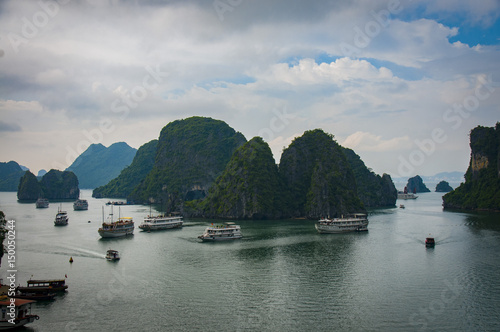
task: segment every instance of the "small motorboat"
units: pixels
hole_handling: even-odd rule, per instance
[[[116,250],[109,249],[107,252],[106,257],[106,259],[112,261],[116,261],[120,259],[119,252]]]
[[[428,247],[434,247],[435,245],[435,239],[431,237],[427,237],[425,241],[425,246]]]
[[[404,204],[400,204],[399,208],[405,209],[403,208],[405,208]]]

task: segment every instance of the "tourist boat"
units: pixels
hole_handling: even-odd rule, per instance
[[[427,237],[425,241],[425,246],[428,247],[434,247],[435,245],[435,239],[431,237]]]
[[[60,292],[64,292],[69,287],[65,283],[65,279],[43,280],[31,280],[31,279],[27,281],[27,287],[17,286],[17,290],[22,293],[43,293]]]
[[[162,230],[182,227],[183,223],[183,216],[165,216],[167,215],[150,216],[148,215],[144,220],[138,227],[145,231],[149,231]]]
[[[88,204],[87,200],[82,199],[78,199],[78,200],[74,202],[73,207],[75,211],[82,210],[88,210]]]
[[[399,208],[400,208],[404,209],[405,207],[405,205],[404,204],[400,204]]]
[[[36,208],[48,208],[49,206],[49,200],[45,198],[38,198],[35,204],[36,204]]]
[[[197,237],[203,241],[216,241],[233,240],[242,238],[241,230],[239,225],[234,225],[236,224],[228,222],[223,225],[213,225],[206,228],[203,234]]]
[[[69,219],[66,211],[62,211],[61,208],[59,208],[55,218],[54,225],[57,226],[63,226],[68,224]]]
[[[117,221],[113,221],[113,214],[111,211],[110,218],[110,222],[102,222],[102,227],[98,229],[99,235],[103,238],[112,238],[121,237],[129,235],[133,235],[134,225],[133,218],[129,217],[119,217]]]
[[[0,299],[1,316],[0,317],[0,330],[6,330],[20,327],[39,319],[39,315],[31,315],[31,304],[36,301],[31,300],[16,298],[10,298],[5,296]],[[14,307],[11,305],[14,304]]]
[[[414,194],[417,192],[412,193],[408,193],[408,189],[405,185],[404,191],[398,191],[398,197],[396,198],[405,200],[412,199],[416,199],[419,197]]]
[[[409,199],[416,199],[419,197],[412,193],[408,193],[398,192],[398,199],[408,200]]]
[[[348,215],[345,217],[329,219],[320,219],[315,225],[315,227],[319,233],[339,233],[355,231],[367,231],[368,222],[367,215],[360,213],[355,213],[357,214]]]
[[[109,249],[108,251],[107,249],[106,259],[112,261],[116,261],[120,259],[119,252],[116,250]]]

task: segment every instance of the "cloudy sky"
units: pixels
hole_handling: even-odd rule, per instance
[[[319,128],[334,135],[339,144],[352,148],[375,173],[389,173],[394,177],[433,174],[444,171],[465,171],[470,157],[468,133],[477,125],[494,126],[500,119],[500,1],[439,0],[335,1],[251,0],[180,1],[72,0],[7,1],[0,2],[0,162],[14,160],[37,173],[39,169],[65,168],[92,143],[110,144],[123,141],[136,148],[158,136],[161,128],[171,121],[197,115],[223,120],[246,137],[262,136],[270,145],[278,163],[283,148],[304,131]]]

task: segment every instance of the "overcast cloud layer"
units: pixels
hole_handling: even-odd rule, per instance
[[[375,173],[390,173],[393,177],[433,174],[444,171],[466,171],[469,159],[469,131],[477,125],[492,126],[499,120],[500,91],[499,0],[487,0],[476,3],[466,0],[411,1],[269,1],[231,0],[199,1],[41,0],[41,1],[0,1],[0,161],[14,160],[36,172],[40,169],[65,168],[91,143],[111,144],[122,140],[136,148],[158,136],[161,128],[171,121],[197,115],[223,120],[246,137],[262,136],[270,145],[278,162],[283,148],[306,130],[320,128],[332,134],[341,145],[352,148]]]

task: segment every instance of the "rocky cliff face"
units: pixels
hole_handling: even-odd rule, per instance
[[[77,199],[79,195],[78,179],[74,173],[67,171],[51,170],[45,174],[39,183],[35,175],[28,171],[24,175],[20,182],[17,195],[18,196],[18,200],[25,201],[35,200],[41,197],[58,200],[71,199]]]
[[[42,177],[40,181],[40,185],[42,190],[43,197],[50,199],[78,199],[80,193],[78,179],[74,173],[69,171],[61,171],[52,169]]]
[[[408,192],[411,193],[418,193],[429,192],[431,191],[427,188],[422,179],[419,175],[416,175],[416,176],[409,179],[406,186]]]
[[[303,136],[295,139],[282,153],[279,170],[284,192],[286,204],[285,210],[288,215],[294,217],[305,217],[313,219],[327,216],[334,217],[349,213],[365,211],[363,204],[357,195],[356,182],[351,168],[340,146],[333,140],[333,136],[327,134],[319,129],[305,132]]]
[[[18,190],[17,194],[18,200],[23,201],[37,200],[42,194],[41,188],[38,181],[36,176],[32,173],[30,171],[26,171],[19,183]]]
[[[444,192],[446,193],[452,191],[453,189],[449,184],[449,183],[445,181],[440,181],[436,186],[436,192]]]
[[[106,197],[113,198],[125,198],[130,195],[134,188],[139,185],[142,180],[146,177],[153,167],[157,148],[158,140],[152,140],[139,148],[132,162],[129,166],[122,170],[119,176],[115,178],[105,185],[94,189],[92,196],[98,198]]]
[[[210,190],[208,197],[203,201],[203,216],[208,217],[240,219],[275,219],[281,217],[281,199],[278,169],[269,146],[259,137],[255,137],[236,150],[223,173],[217,180],[215,184]]]
[[[478,126],[471,131],[470,136],[470,142],[471,154],[469,166],[465,176],[465,182],[453,191],[443,196],[443,204],[444,208],[450,208],[466,210],[483,210],[500,211],[500,122],[494,128]]]
[[[210,187],[224,170],[234,151],[247,141],[244,136],[230,127],[222,121],[201,117],[192,117],[182,120],[177,120],[170,123],[162,129],[158,142],[154,166],[143,181],[130,194],[129,199],[138,202],[161,202],[167,210],[178,210],[182,208],[184,201],[199,198],[205,197]]]
[[[359,156],[352,150],[347,148],[343,148],[343,151],[353,171],[356,180],[357,192],[358,195],[365,207],[391,207],[395,206],[397,198],[397,190],[390,176],[390,175],[384,173],[382,176],[376,174],[367,168]]]

